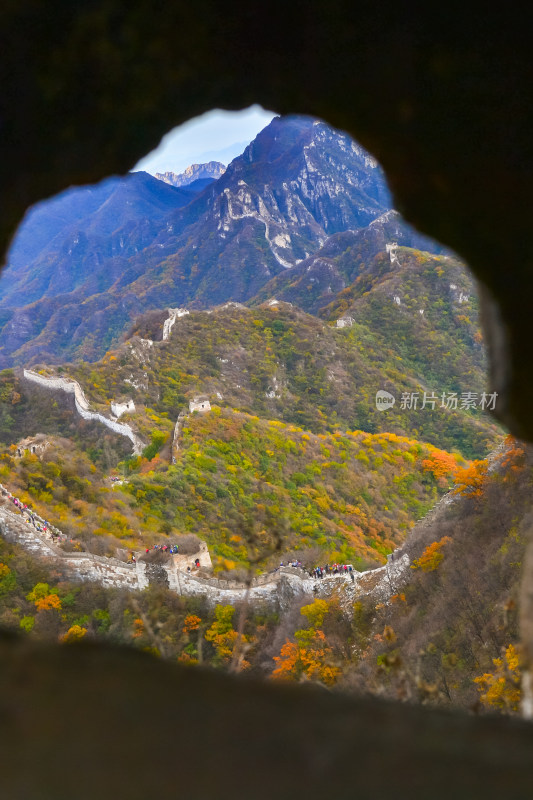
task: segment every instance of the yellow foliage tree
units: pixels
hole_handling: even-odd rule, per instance
[[[80,626],[76,624],[70,627],[68,631],[61,637],[61,641],[65,643],[70,643],[79,641],[84,638],[87,633],[87,629]]]
[[[502,658],[494,659],[495,672],[482,674],[474,679],[480,693],[480,699],[483,705],[489,708],[495,708],[506,711],[518,711],[521,697],[521,658],[520,653],[511,643],[504,651]]]
[[[300,612],[308,621],[312,628],[321,628],[325,616],[329,610],[329,605],[324,599],[317,599],[312,603],[302,607]]]
[[[317,599],[312,603],[301,608],[302,615],[307,618],[311,628],[295,631],[296,642],[286,641],[282,647],[279,656],[275,656],[274,660],[277,665],[272,674],[273,678],[297,681],[306,680],[316,680],[328,685],[334,684],[340,672],[339,668],[332,664],[332,649],[328,646],[324,632],[320,630],[325,616],[329,610],[327,602],[321,599]]]
[[[216,653],[215,660],[216,663],[228,663],[233,658],[235,646],[240,634],[233,628],[233,616],[235,612],[235,608],[230,605],[226,606],[218,604],[215,609],[215,620],[205,634],[205,639],[213,644]],[[249,667],[249,662],[243,659],[239,662],[241,670]],[[241,638],[241,644],[245,644],[249,642],[249,638],[243,635]]]
[[[382,636],[385,641],[391,644],[397,641],[397,636],[393,628],[389,625],[385,625]]]
[[[43,598],[52,593],[56,594],[56,591],[51,589],[47,583],[37,583],[34,587],[26,596],[27,600],[34,603],[38,600]]]

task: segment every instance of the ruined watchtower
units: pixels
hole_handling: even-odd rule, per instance
[[[203,413],[210,412],[211,408],[210,402],[207,396],[198,396],[189,401],[189,412],[192,413],[196,411]]]

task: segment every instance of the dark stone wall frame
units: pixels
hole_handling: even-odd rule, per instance
[[[174,126],[215,107],[238,109],[257,102],[280,113],[309,113],[349,132],[378,158],[386,170],[399,210],[420,230],[453,248],[467,261],[484,288],[484,315],[493,386],[501,395],[497,413],[513,433],[533,441],[532,388],[533,380],[531,202],[533,143],[531,23],[517,8],[472,4],[396,4],[392,10],[374,2],[308,0],[264,2],[101,0],[79,3],[68,0],[5,0],[0,10],[0,243],[3,251],[28,206],[71,185],[94,182],[110,174],[124,173]],[[278,690],[250,683],[236,688],[231,680],[200,672],[195,674],[114,650],[39,649],[29,643],[5,640],[0,652],[0,742],[4,762],[0,781],[10,799],[42,796],[111,798],[126,790],[131,799],[156,791],[158,797],[272,797],[272,775],[277,797],[321,797],[331,777],[338,797],[408,797],[526,797],[533,777],[532,727],[504,720],[476,719],[385,704]],[[182,775],[165,772],[161,754],[178,755],[185,754]],[[524,586],[533,586],[532,558]]]

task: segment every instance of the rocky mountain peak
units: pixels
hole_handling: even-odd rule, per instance
[[[222,176],[226,170],[226,166],[222,163],[217,161],[212,161],[202,164],[193,164],[189,166],[181,173],[177,174],[172,171],[167,171],[163,173],[156,173],[155,177],[161,181],[176,187],[187,186],[198,180],[216,180]]]
[[[339,270],[325,251],[315,268],[307,261],[338,234],[362,231],[393,207],[382,170],[375,160],[345,133],[309,116],[276,117],[227,168],[218,162],[191,165],[182,175],[137,173],[101,186],[75,189],[60,202],[61,219],[39,210],[19,233],[18,254],[0,282],[0,364],[31,363],[45,353],[47,360],[82,355],[85,359],[101,356],[105,344],[115,342],[139,312],[165,307],[207,308],[232,301],[245,302],[256,296],[275,277],[311,266],[317,295],[308,309],[333,301],[335,290],[343,290],[353,279],[350,267]],[[284,285],[267,294],[288,301]],[[30,332],[20,323],[27,311],[33,323]],[[319,281],[316,272],[327,261],[328,274]],[[368,238],[388,242],[392,233]],[[308,286],[307,272],[299,277],[303,287]]]
[[[346,230],[359,230],[391,207],[391,200],[382,171],[377,162],[347,135],[318,120],[306,116],[276,117],[228,168],[213,193],[213,213],[217,218],[217,231],[221,239],[229,239],[241,228],[245,219],[250,225],[254,219],[261,226],[274,270],[293,267],[323,244],[331,234]]]

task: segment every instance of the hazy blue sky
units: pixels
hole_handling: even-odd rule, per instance
[[[179,173],[191,164],[217,160],[227,164],[240,153],[271,120],[277,114],[264,110],[260,105],[255,105],[237,112],[215,109],[176,128],[163,137],[158,148],[153,151],[135,165],[134,170],[143,170],[152,174],[168,171]]]

